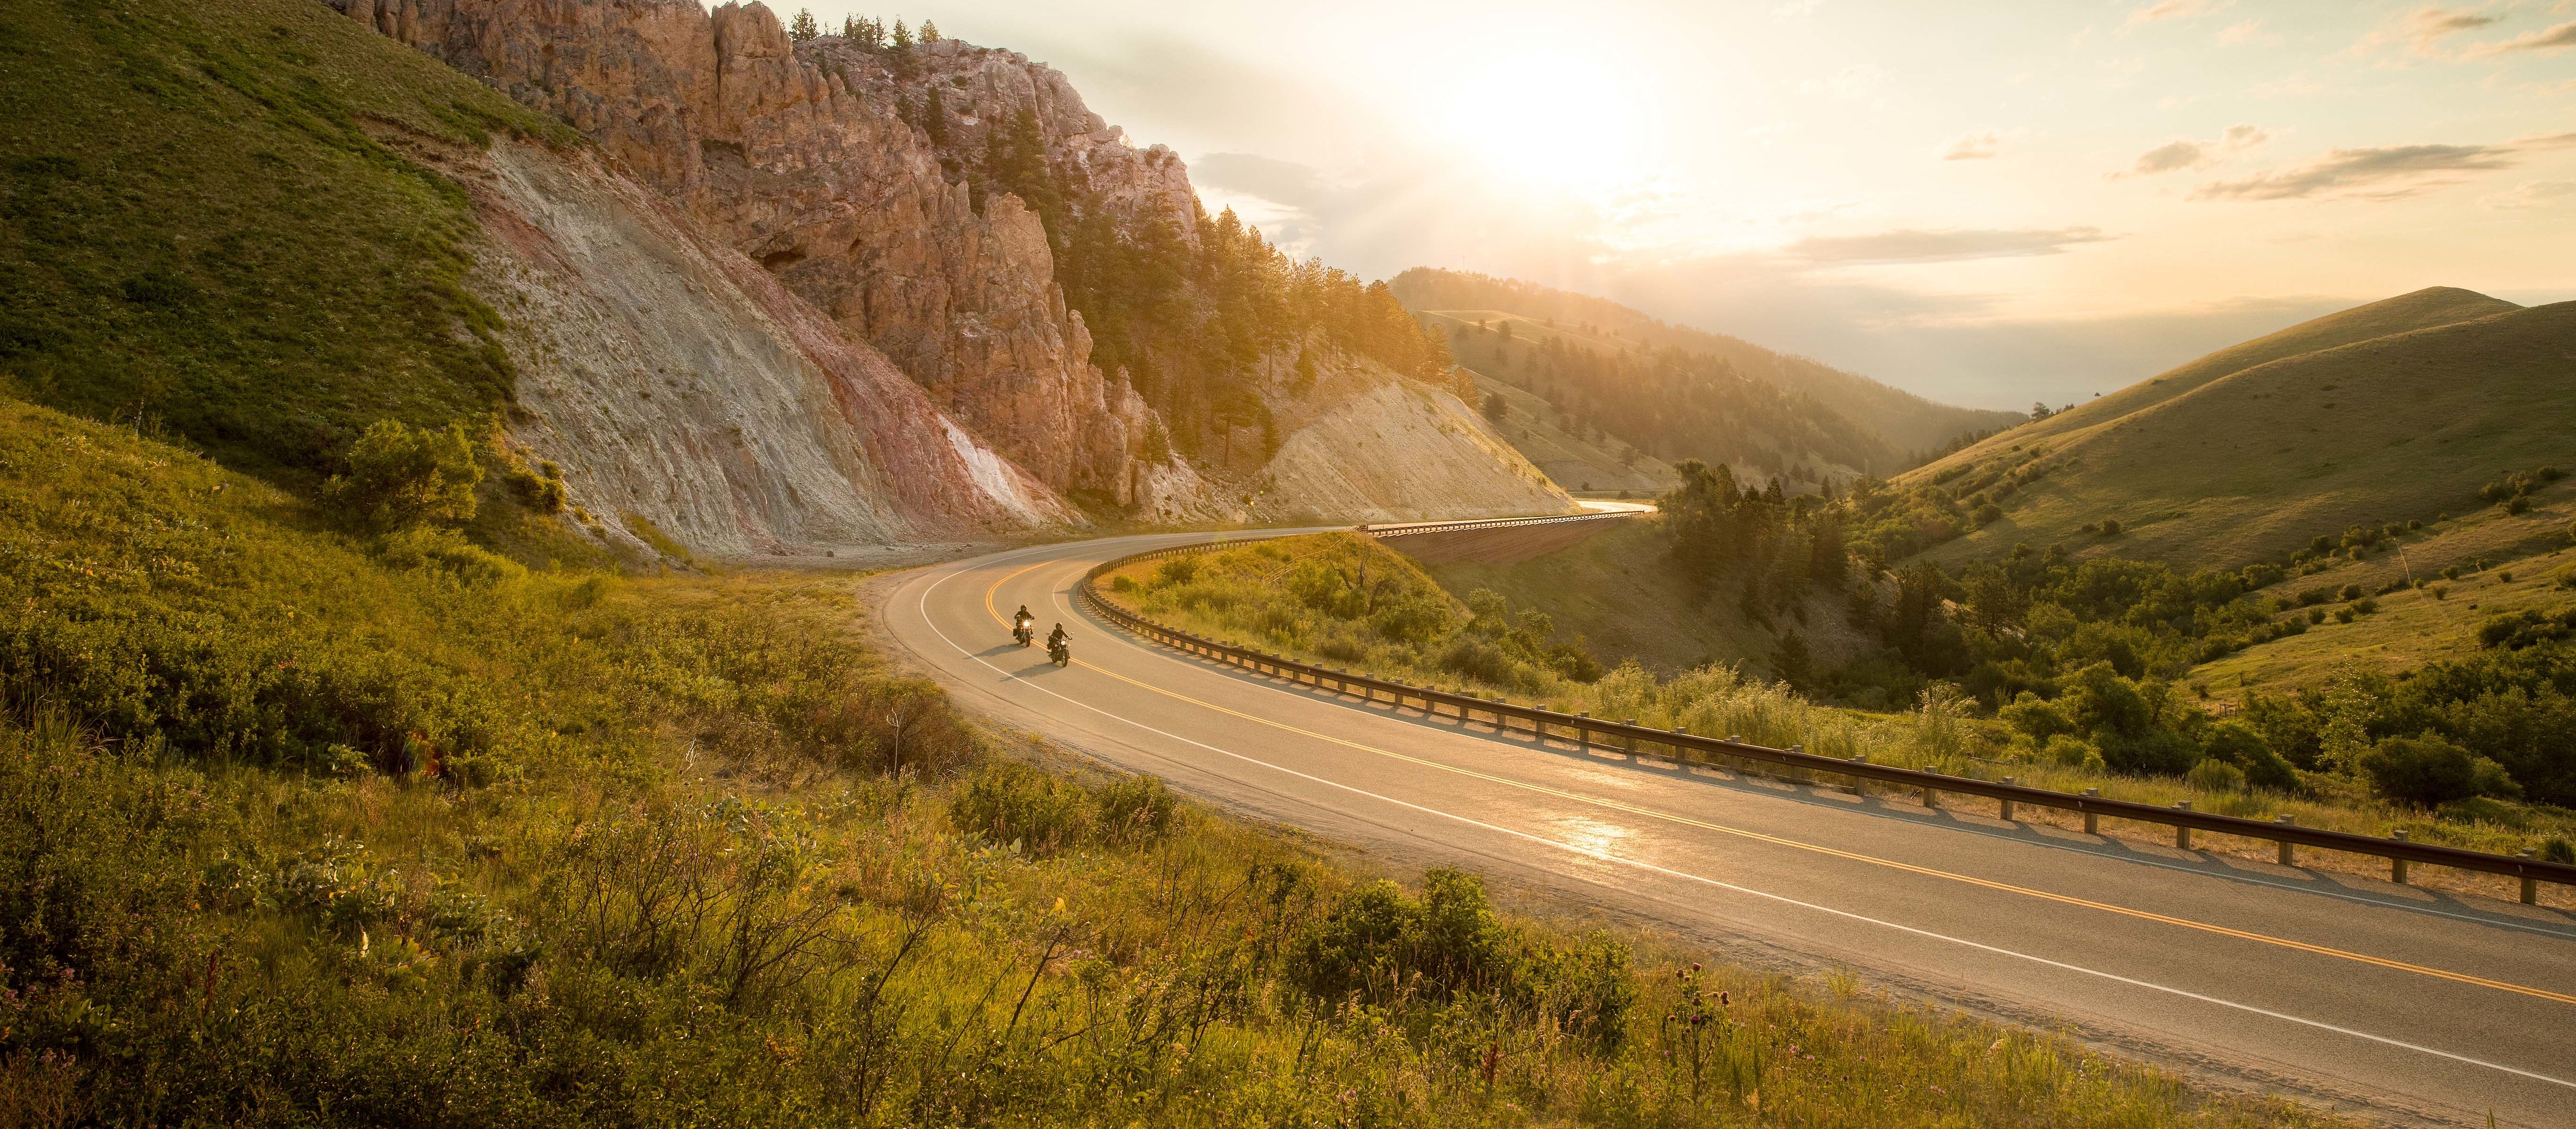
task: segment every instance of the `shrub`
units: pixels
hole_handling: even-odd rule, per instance
[[[1178,810],[1178,801],[1159,777],[1147,775],[1119,780],[1100,790],[1095,797],[1095,824],[1105,840],[1126,845],[1136,845],[1160,841],[1171,829]]]
[[[2437,735],[2427,733],[2417,737],[2389,737],[2362,753],[2357,765],[2381,796],[2427,808],[2476,795],[2519,795],[2520,789],[2495,761],[2479,756]]]
[[[2566,839],[2553,837],[2545,842],[2540,851],[2540,857],[2547,861],[2564,864],[2576,864],[2576,844],[2572,844]]]
[[[2298,784],[2295,768],[2267,743],[2253,727],[2234,719],[2212,724],[2203,739],[2204,764],[2215,762],[2225,763],[2240,772],[2243,779],[2256,786],[2286,791],[2295,789]]]
[[[485,473],[474,456],[473,444],[462,423],[451,423],[447,429],[414,431],[396,420],[381,420],[371,425],[349,450],[346,473],[332,477],[325,485],[326,498],[350,521],[366,529],[386,533],[428,523],[460,523],[474,516],[476,505],[474,490]]]
[[[1158,566],[1155,574],[1157,587],[1169,587],[1189,584],[1199,575],[1200,563],[1194,555],[1182,555],[1165,560]]]
[[[2360,585],[2356,583],[2343,585],[2336,593],[2336,598],[2345,601],[2350,601],[2358,599],[2364,595],[2364,591]]]
[[[2107,537],[2115,537],[2121,535],[2123,531],[2122,523],[2118,519],[2112,518],[2106,518],[2101,522],[2099,527],[2101,535]]]
[[[2563,589],[2576,589],[2576,564],[2567,564],[2559,567],[2550,573],[2550,579],[2556,587]]]
[[[2107,766],[2097,747],[2082,738],[2070,735],[2058,735],[2048,739],[2041,754],[2051,762],[2061,765],[2099,771],[2107,771]]]
[[[2185,775],[2186,783],[2203,792],[2224,795],[2243,791],[2247,781],[2246,773],[2224,760],[2209,758],[2197,763]]]
[[[2029,691],[2022,691],[2012,702],[1998,711],[1998,717],[2018,731],[2030,737],[2035,744],[2046,745],[2062,735],[2077,733],[2077,726],[2063,709]]]
[[[2366,596],[2351,604],[2352,610],[2360,615],[2367,615],[2372,614],[2379,610],[2379,606],[2375,598]]]
[[[2356,610],[2351,605],[2335,609],[2334,618],[2339,623],[2350,623],[2356,618]]]
[[[1564,945],[1535,942],[1495,918],[1479,877],[1451,869],[1427,871],[1421,898],[1409,898],[1391,882],[1379,881],[1348,892],[1301,932],[1288,961],[1291,979],[1320,1000],[1337,1001],[1353,997],[1382,1006],[1409,1003],[1445,1004],[1455,999],[1485,997],[1515,1013],[1546,1013],[1570,1033],[1604,1047],[1617,1043],[1635,992],[1624,975],[1630,958],[1625,947],[1601,935]]]
[[[997,760],[951,799],[950,820],[961,833],[980,835],[995,843],[1017,843],[1034,856],[1043,856],[1080,841],[1085,827],[1084,798],[1076,786],[1062,783],[1032,767],[1013,761]]]

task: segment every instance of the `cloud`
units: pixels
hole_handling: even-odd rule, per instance
[[[1861,236],[1808,237],[1784,248],[1791,257],[1820,266],[1932,262],[2061,254],[2074,245],[2103,242],[2116,238],[2090,226],[2055,229],[1974,229],[1933,231],[1902,229]]]
[[[2483,201],[2488,207],[2503,210],[2529,210],[2576,205],[2576,180],[2525,182],[2508,191],[2487,197]]]
[[[2353,54],[2368,54],[2382,47],[2404,45],[2412,54],[2429,57],[2441,56],[2441,41],[2454,34],[2495,24],[2503,18],[2473,9],[2448,9],[2436,6],[2425,6],[2394,17],[2366,34],[2354,45]]]
[[[2279,42],[2279,36],[2265,32],[2261,19],[2248,19],[2233,24],[2221,30],[2216,37],[2221,45],[2239,45],[2251,43],[2273,44]]]
[[[2555,51],[2576,46],[2576,21],[2571,21],[2507,40],[2482,46],[2474,52],[2480,55],[2495,55],[2521,51]]]
[[[1885,82],[1886,72],[1875,64],[1864,63],[1848,67],[1827,79],[1811,79],[1802,81],[1799,88],[1801,92],[1811,94],[1822,93],[1846,100],[1856,99],[1874,92]]]
[[[2112,179],[2134,176],[2150,176],[2179,170],[2207,168],[2226,155],[2260,146],[2271,138],[2270,132],[2252,124],[2238,124],[2228,127],[2217,140],[2178,139],[2149,150],[2140,156],[2128,171],[2109,174]]]
[[[2212,10],[2214,6],[2204,0],[2158,0],[2158,2],[2142,6],[2131,11],[2124,24],[2124,29],[2169,19],[2195,17]]]
[[[2346,196],[2388,200],[2416,195],[2451,182],[2444,174],[2485,172],[2514,167],[2530,152],[2576,144],[2576,133],[2527,138],[2496,145],[2425,144],[2334,150],[2314,161],[2231,181],[2213,181],[2196,186],[2190,197],[2197,200],[2270,200]]]
[[[1955,141],[1942,158],[1946,161],[1990,159],[1997,155],[2000,137],[1994,130],[1961,137]]]

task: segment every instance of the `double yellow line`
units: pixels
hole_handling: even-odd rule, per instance
[[[1719,824],[1623,802],[1526,782],[1397,752],[1292,725],[1212,703],[1077,660],[1085,669],[1175,700],[1293,734],[1441,772],[1716,833],[2016,895],[2123,916],[2276,947],[2576,1006],[2576,996],[2477,976],[2011,884]],[[996,624],[1008,625],[992,601],[1000,586],[1028,572],[1055,562],[1042,562],[1021,568],[996,580],[984,593],[984,606]]]

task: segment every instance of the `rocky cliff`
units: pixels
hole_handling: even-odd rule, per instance
[[[645,524],[702,553],[737,556],[990,535],[1081,521],[1054,493],[938,410],[918,387],[873,350],[850,342],[739,252],[708,242],[666,199],[600,167],[596,157],[503,141],[485,152],[433,158],[473,195],[483,234],[475,253],[474,288],[507,319],[506,341],[520,372],[511,432],[518,443],[564,468],[569,497],[611,539],[634,540]]]
[[[710,13],[693,0],[330,0],[342,11],[580,128],[622,167],[661,191],[714,237],[751,257],[856,339],[874,345],[929,390],[936,403],[1053,488],[1097,491],[1121,504],[1136,504],[1144,473],[1133,463],[1149,424],[1142,399],[1089,364],[1090,336],[1055,284],[1050,247],[1038,219],[1013,198],[977,210],[965,184],[946,180],[927,136],[902,119],[891,72],[873,77],[855,64],[805,61],[766,6],[725,4]],[[1111,138],[1085,155],[1108,182],[1187,195],[1187,180],[1168,150],[1135,153]],[[1058,77],[1044,88],[1077,112],[1079,103]]]
[[[1287,509],[1284,482],[1315,491],[1292,505],[1331,518],[1440,513],[1461,497],[1472,512],[1561,508],[1564,496],[1526,498],[1527,464],[1455,427],[1402,428],[1419,441],[1463,447],[1430,455],[1454,475],[1349,485],[1303,462],[1265,479],[1263,459],[1321,416],[1415,401],[1421,390],[1379,397],[1413,370],[1440,371],[1393,300],[1338,273],[1290,265],[1229,218],[1201,213],[1182,162],[1166,147],[1138,148],[1088,109],[1063,75],[1014,53],[941,40],[900,49],[834,36],[793,43],[767,6],[727,3],[708,12],[694,0],[325,0],[348,15],[573,125],[599,143],[603,175],[630,175],[665,197],[673,220],[703,233],[704,250],[734,251],[815,313],[801,318],[758,297],[759,280],[732,278],[842,391],[845,422],[865,433],[866,411],[943,412],[968,448],[978,439],[1033,481],[998,471],[965,513],[933,515],[963,525],[1072,516],[1049,492],[1069,493],[1150,521],[1200,520]],[[665,503],[683,532],[735,549],[785,535],[785,495],[744,492],[741,470],[775,453],[745,439],[724,489],[682,490]],[[552,435],[611,457],[627,422],[588,383],[610,375],[572,357],[609,354],[548,340],[537,373]],[[1273,310],[1290,308],[1281,285],[1325,295],[1303,307],[1337,310],[1339,351],[1309,347],[1316,332],[1286,324],[1218,325],[1195,313],[1157,323],[1161,345],[1132,323],[1134,307],[1215,309],[1208,287],[1260,275]],[[1115,302],[1119,364],[1095,364],[1093,331],[1060,280],[1080,276],[1090,300]],[[911,378],[927,402],[853,403],[845,393],[885,361]],[[638,505],[660,468],[646,457],[591,472]],[[1333,355],[1356,379],[1259,383],[1313,353]],[[520,265],[492,274],[498,285],[553,293],[564,278]],[[817,516],[818,529],[898,531],[881,516],[854,511]],[[901,490],[901,454],[849,471]],[[543,214],[542,199],[520,197],[502,211]],[[1178,405],[1186,415],[1170,427],[1152,404]],[[1164,288],[1127,302],[1138,276]],[[626,286],[592,280],[590,299]],[[673,357],[673,373],[708,372]]]

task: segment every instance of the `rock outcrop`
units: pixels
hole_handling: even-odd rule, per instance
[[[520,372],[512,430],[516,442],[564,468],[568,496],[612,539],[634,541],[645,523],[696,551],[732,557],[965,538],[1079,523],[1082,518],[1044,486],[937,409],[917,386],[872,349],[847,342],[809,306],[739,253],[707,240],[661,196],[607,171],[588,153],[564,154],[505,140],[483,154],[439,162],[474,195],[484,235],[476,254],[473,284],[509,323],[507,343]]]
[[[1090,336],[1055,284],[1051,251],[1039,221],[1013,198],[997,198],[978,214],[965,185],[947,180],[927,135],[904,121],[896,80],[846,59],[804,58],[766,5],[726,3],[710,13],[693,0],[329,0],[343,11],[585,131],[623,168],[666,194],[708,232],[761,264],[855,339],[872,344],[929,390],[934,402],[1053,488],[1095,491],[1121,504],[1135,503],[1149,410],[1133,390],[1090,365]],[[1185,173],[1167,149],[1135,153],[1110,134],[1080,159],[1124,201],[1179,190],[1163,207],[1191,206]],[[1096,124],[1057,74],[1043,89],[1067,116]],[[937,43],[918,53],[926,59],[962,58],[966,50]]]

